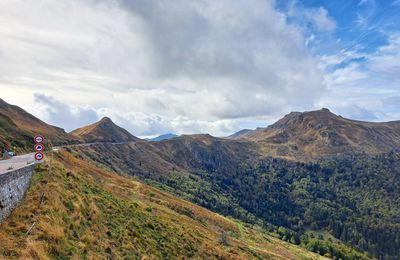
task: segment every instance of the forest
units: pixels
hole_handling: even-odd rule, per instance
[[[251,165],[247,163],[238,164],[235,171],[227,170],[214,164],[204,164],[203,169],[196,171],[194,175],[185,176],[173,171],[168,177],[148,173],[138,177],[149,183],[217,212],[240,219],[249,223],[261,225],[273,232],[282,239],[295,244],[300,244],[313,251],[333,258],[356,259],[362,258],[362,254],[355,251],[350,252],[335,242],[341,241],[367,253],[371,257],[382,259],[396,259],[400,254],[400,187],[400,172],[399,153],[391,153],[383,155],[372,156],[366,155],[350,156],[321,160],[311,163],[295,162],[282,159],[268,158]],[[313,231],[321,231],[331,235],[326,239],[321,235],[315,235]]]

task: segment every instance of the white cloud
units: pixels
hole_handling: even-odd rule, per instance
[[[349,51],[349,50],[342,49],[337,53],[329,55],[323,54],[320,58],[320,62],[319,67],[324,70],[330,68],[331,66],[335,66],[344,63],[349,63],[351,60],[363,58],[367,55],[363,53],[361,53],[356,50]]]
[[[329,89],[329,94],[322,98],[318,103],[321,106],[331,107],[333,111],[338,111],[345,116],[360,119],[385,121],[386,120],[399,120],[400,114],[398,99],[400,95],[400,37],[397,33],[389,36],[388,43],[380,48],[375,52],[369,54],[357,52],[342,52],[338,54],[330,56],[323,56],[321,59],[321,66],[325,68],[335,68],[325,74],[325,82]]]
[[[365,79],[369,76],[368,75],[360,69],[360,65],[357,63],[350,63],[350,64],[342,68],[337,69],[331,73],[326,75],[325,78],[326,83],[330,88],[335,87],[339,85],[352,83],[353,84],[357,84],[361,80]]]
[[[316,31],[323,32],[333,32],[336,28],[336,21],[329,16],[328,10],[323,7],[315,8],[306,8],[304,7],[296,1],[292,1],[289,7],[288,14],[291,17],[295,18],[299,24],[307,26],[311,25]]]
[[[400,34],[395,34],[390,36],[389,40],[389,44],[381,47],[375,55],[371,56],[369,66],[371,70],[375,72],[397,81],[400,80]],[[398,83],[398,87],[400,87],[400,83]]]
[[[44,117],[47,121],[59,126],[63,125],[67,126],[66,131],[71,131],[77,128],[91,123],[96,121],[100,118],[97,113],[94,109],[87,106],[70,106],[51,97],[40,93],[35,93],[34,96],[35,102],[38,110],[41,111],[42,117]]]
[[[330,32],[335,30],[336,28],[336,22],[332,19],[329,17],[328,12],[325,8],[321,7],[317,9],[312,9],[305,11],[304,16],[308,19],[314,24],[319,31],[326,31]]]
[[[193,2],[181,0],[167,1],[79,0],[4,0],[0,4],[0,88],[9,101],[30,108],[35,106],[34,101],[27,101],[27,97],[40,92],[47,95],[35,100],[47,105],[47,110],[31,109],[40,117],[47,117],[50,122],[70,129],[86,120],[86,113],[113,114],[135,134],[158,134],[170,130],[176,132],[209,132],[213,134],[221,134],[237,128],[243,120],[263,120],[294,109],[309,109],[324,92],[323,72],[318,66],[318,60],[310,54],[305,45],[306,39],[301,28],[286,23],[286,16],[275,9],[273,1],[230,1],[226,0],[218,1],[204,0]],[[324,8],[311,11],[309,18],[319,30],[331,30],[335,27]],[[67,106],[69,112],[58,118],[52,116],[59,105],[49,95]],[[24,97],[12,96],[16,88]]]

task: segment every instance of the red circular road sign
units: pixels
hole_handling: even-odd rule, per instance
[[[38,143],[34,146],[34,150],[37,152],[42,152],[44,149],[44,145],[40,143]]]
[[[44,141],[44,137],[41,135],[36,135],[34,138],[35,143],[42,143]]]
[[[35,159],[39,161],[42,160],[43,160],[44,156],[43,153],[39,152],[38,152],[36,153],[35,154]]]

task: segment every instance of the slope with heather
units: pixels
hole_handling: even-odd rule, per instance
[[[283,242],[259,228],[231,219],[226,218],[200,207],[138,182],[128,177],[119,176],[96,167],[61,150],[53,160],[38,168],[33,178],[31,186],[22,204],[0,226],[0,258],[5,259],[67,259],[71,258],[94,259],[147,259],[186,258],[223,259],[319,259],[320,257],[299,247]],[[28,235],[26,234],[32,223],[36,223]],[[39,203],[42,197],[44,191],[43,204]]]

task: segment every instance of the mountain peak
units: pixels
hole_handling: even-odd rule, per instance
[[[321,108],[321,109],[309,111],[299,112],[291,112],[285,116],[292,116],[309,115],[333,116],[337,116],[337,115],[333,113],[327,108]]]
[[[230,137],[233,139],[243,139],[260,142],[270,148],[267,149],[277,149],[282,155],[290,155],[297,154],[309,156],[317,156],[356,152],[372,153],[387,152],[393,150],[397,150],[400,145],[400,122],[381,123],[365,122],[348,119],[344,118],[333,113],[327,108],[323,108],[315,111],[297,112],[293,112],[288,114],[273,124],[266,128],[241,132],[235,134]]]
[[[283,127],[287,127],[291,124],[299,124],[305,121],[308,125],[309,123],[318,124],[331,124],[338,121],[337,120],[343,119],[341,117],[333,113],[328,109],[327,108],[323,108],[321,109],[312,111],[298,112],[292,112],[286,115],[275,123],[273,125],[269,126],[270,128]]]
[[[112,118],[107,117],[103,117],[98,123],[112,123],[114,122],[110,119]]]
[[[319,110],[318,111],[322,112],[326,112],[331,113],[331,111],[327,108],[322,108]]]
[[[114,143],[119,142],[130,142],[140,140],[140,139],[134,136],[124,129],[115,124],[109,117],[103,117],[100,121],[81,128],[79,128],[71,132],[71,134],[82,139],[86,142],[90,143],[91,142],[110,142]]]
[[[320,108],[322,109],[311,111],[303,112],[303,114],[308,114],[312,115],[314,114],[318,115],[323,116],[338,117],[338,115],[337,115],[332,112],[327,108]]]

